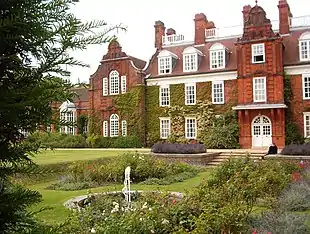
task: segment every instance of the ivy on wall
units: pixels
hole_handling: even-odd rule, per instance
[[[160,124],[159,117],[170,117],[171,121],[171,135],[168,140],[171,142],[185,142],[189,141],[185,137],[185,116],[192,116],[197,118],[197,139],[203,142],[207,145],[217,145],[213,142],[214,138],[210,137],[210,132],[211,130],[219,136],[232,140],[233,144],[226,144],[228,148],[235,148],[239,147],[238,142],[238,124],[235,116],[231,108],[237,103],[237,87],[235,87],[230,98],[231,101],[227,102],[223,105],[212,105],[212,82],[204,82],[200,83],[197,83],[196,92],[197,103],[193,106],[185,105],[184,84],[170,85],[170,107],[159,107],[159,86],[148,86],[146,93],[147,127],[147,145],[151,146],[160,140]],[[228,129],[220,128],[219,124],[216,129],[213,127],[215,114],[220,114],[234,116],[234,121],[231,121],[231,124],[226,124],[225,127],[229,125],[231,126],[231,131],[227,132],[219,133],[221,130],[225,131]],[[228,138],[226,134],[230,134]]]
[[[144,102],[145,92],[145,86],[143,85],[133,87],[124,94],[119,95],[113,99],[114,105],[120,114],[121,120],[127,120],[127,135],[134,136],[138,136],[140,139],[142,144],[144,145],[146,140],[145,137],[146,133],[145,132],[145,106]]]
[[[283,82],[284,82],[284,100],[285,104],[289,107],[285,110],[285,144],[288,145],[293,143],[300,144],[304,143],[304,139],[299,130],[297,126],[294,122],[292,110],[291,105],[292,97],[293,95],[292,90],[291,77],[285,73]]]
[[[92,109],[89,114],[88,121],[88,130],[87,135],[90,136],[97,136],[101,135],[102,121],[100,119],[100,113],[97,111],[93,109]]]

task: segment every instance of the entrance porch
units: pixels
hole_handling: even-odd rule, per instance
[[[238,112],[239,133],[239,142],[242,148],[267,149],[274,142],[279,148],[283,148],[285,145],[285,111],[286,105],[282,104],[253,104],[249,105],[240,105],[232,108]]]

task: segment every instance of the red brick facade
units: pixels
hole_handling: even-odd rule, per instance
[[[206,16],[202,13],[196,14],[194,18],[194,29],[193,42],[186,41],[171,28],[167,29],[162,21],[156,21],[154,26],[155,32],[154,36],[156,52],[151,58],[147,66],[145,61],[129,56],[125,53],[117,41],[109,43],[108,53],[104,55],[97,70],[90,78],[90,87],[87,99],[74,102],[81,110],[76,113],[86,113],[96,109],[100,114],[100,121],[109,121],[111,114],[119,114],[113,103],[113,96],[110,91],[110,73],[115,70],[119,76],[119,95],[121,95],[122,85],[121,77],[126,77],[126,90],[138,85],[155,86],[179,84],[196,83],[197,92],[203,92],[203,82],[212,82],[212,84],[219,84],[219,90],[223,89],[224,103],[214,103],[216,110],[224,109],[228,106],[236,111],[238,117],[240,142],[241,148],[266,147],[273,142],[280,147],[285,146],[285,114],[287,107],[284,98],[284,76],[287,72],[291,77],[292,100],[289,106],[292,108],[293,119],[303,135],[305,130],[304,113],[310,111],[310,99],[304,98],[304,92],[310,92],[303,85],[303,76],[310,73],[310,24],[302,27],[295,27],[287,0],[280,0],[278,5],[279,13],[279,30],[274,29],[263,8],[257,5],[253,7],[249,5],[243,7],[243,32],[238,36],[219,36],[215,23],[207,20]],[[308,59],[301,59],[301,48],[300,39],[309,32],[305,40],[309,40],[308,46],[303,53],[309,53]],[[143,108],[148,97],[144,96],[141,100]],[[206,93],[206,99],[217,96],[213,94]],[[186,53],[191,53],[193,57],[186,57]],[[189,63],[187,59],[193,59]],[[149,120],[146,115],[145,121]],[[107,94],[103,95],[105,89]],[[120,120],[124,119],[119,115]],[[191,69],[186,68],[188,65]]]

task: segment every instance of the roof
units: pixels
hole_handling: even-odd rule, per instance
[[[83,87],[79,87],[81,88],[72,88],[71,90],[78,95],[74,97],[73,100],[74,102],[81,101],[87,101],[88,103],[89,95],[88,97],[89,92],[87,88]]]
[[[140,59],[132,56],[128,56],[135,66],[139,69],[143,69],[145,67],[146,63],[146,61]]]
[[[194,46],[194,44],[188,44],[165,48],[163,50],[167,50],[172,53],[178,56],[178,59],[173,70],[171,74],[167,75],[158,75],[158,68],[157,64],[158,60],[157,55],[162,51],[157,51],[154,59],[148,68],[148,73],[151,73],[151,77],[171,76],[175,76],[188,74],[198,74],[211,72],[232,71],[237,70],[237,61],[236,48],[235,44],[237,41],[237,37],[233,38],[225,39],[219,41],[206,42],[206,44],[202,46]],[[220,43],[227,49],[229,58],[227,61],[226,67],[223,69],[210,69],[210,49],[213,45],[217,45]],[[183,51],[190,47],[193,47],[203,54],[200,61],[199,67],[197,72],[189,72],[183,73]]]

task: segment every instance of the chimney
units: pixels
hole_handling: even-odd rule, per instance
[[[197,14],[196,13],[194,21],[195,23],[195,45],[198,45],[205,44],[205,32],[207,24],[207,22],[208,22],[206,17],[205,14],[201,13]]]
[[[290,7],[286,0],[280,0],[279,3],[278,7],[279,9],[279,33],[282,35],[288,34],[290,33],[291,21],[291,17],[293,16],[290,10]]]
[[[250,9],[251,11],[251,6],[249,5],[245,5],[243,8],[243,12],[242,10],[243,16],[243,18],[244,26],[246,21],[247,21],[249,15]]]
[[[165,27],[164,23],[160,21],[156,21],[154,26],[155,28],[155,48],[160,49],[161,49],[163,44],[162,42],[162,38],[165,34]]]
[[[168,28],[166,34],[167,36],[171,35],[175,35],[176,33],[176,32],[173,28],[169,28],[169,30]]]

